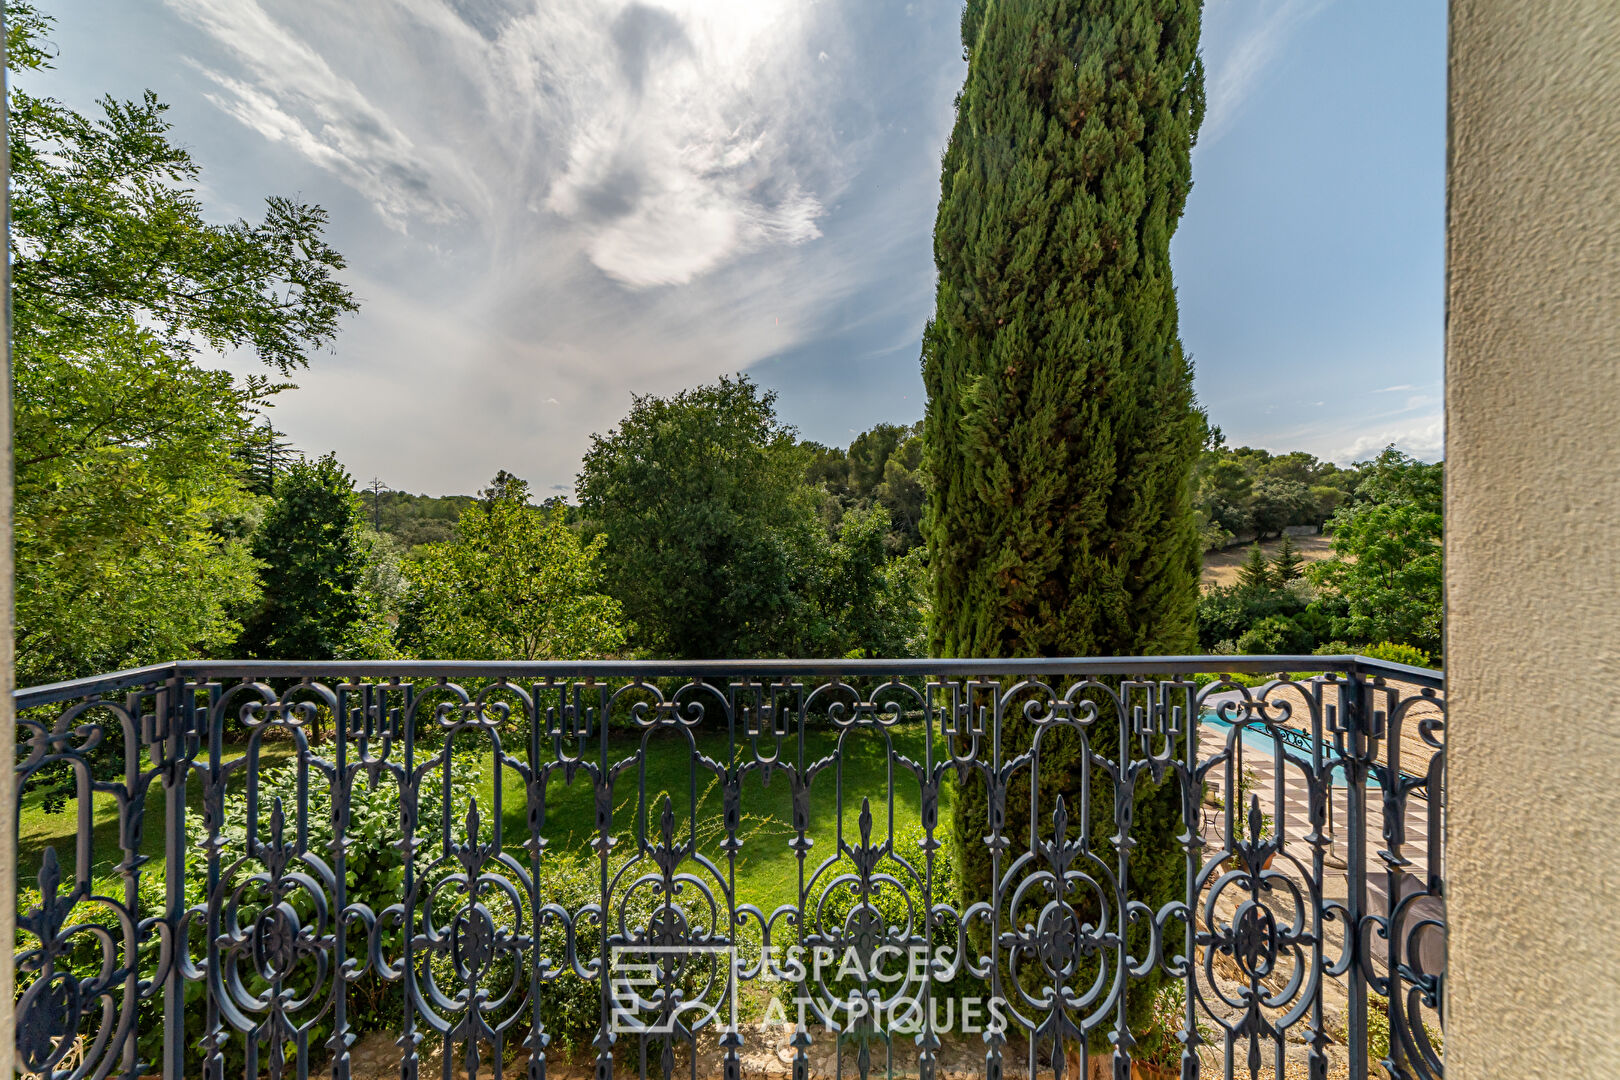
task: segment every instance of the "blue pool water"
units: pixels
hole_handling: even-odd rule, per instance
[[[1259,756],[1260,760],[1267,762],[1273,761],[1278,740],[1261,729],[1252,726],[1243,728],[1240,736],[1243,746],[1246,766],[1252,765],[1253,759],[1249,757],[1251,752]],[[1223,739],[1226,733],[1234,724],[1220,718],[1212,711],[1204,711],[1199,718],[1204,726],[1221,730]],[[1336,767],[1332,774],[1334,787],[1345,787],[1347,780],[1345,772]],[[1341,757],[1331,745],[1324,745],[1323,750],[1324,760],[1330,763]],[[1309,752],[1285,743],[1283,748],[1298,757],[1309,759]],[[1376,776],[1369,775],[1367,783],[1370,788],[1377,788],[1381,786]]]

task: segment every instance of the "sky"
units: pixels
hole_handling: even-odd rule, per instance
[[[272,409],[272,422],[306,453],[334,450],[358,480],[432,495],[476,491],[501,467],[529,479],[537,494],[569,493],[591,435],[612,429],[637,393],[665,395],[740,370],[778,393],[778,414],[808,438],[839,446],[878,421],[913,422],[923,413],[919,339],[934,297],[931,233],[954,97],[964,78],[956,0],[46,0],[59,53],[53,72],[26,75],[22,86],[88,110],[103,93],[130,98],[150,87],[169,105],[175,136],[203,167],[199,196],[214,219],[260,218],[266,195],[293,195],[328,209],[331,241],[349,262],[344,278],[363,306]],[[1209,109],[1193,158],[1194,188],[1171,251],[1185,345],[1195,361],[1198,398],[1230,442],[1351,462],[1392,443],[1432,460],[1441,450],[1445,25],[1444,0],[1206,0],[1203,39]],[[246,373],[254,363],[239,355],[222,361]]]

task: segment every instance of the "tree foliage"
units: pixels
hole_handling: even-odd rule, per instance
[[[424,544],[448,542],[453,539],[456,525],[462,513],[477,498],[467,495],[433,496],[394,490],[382,490],[366,495],[368,509],[376,502],[376,526],[380,532],[390,535],[408,552]]]
[[[1258,543],[1248,549],[1245,561],[1238,569],[1238,584],[1241,589],[1256,592],[1267,590],[1277,583],[1272,573],[1270,565]]]
[[[239,645],[246,655],[257,658],[322,660],[352,657],[376,657],[387,649],[388,632],[365,587],[372,547],[361,504],[349,475],[330,453],[314,461],[294,460],[277,481],[274,500],[253,539],[253,552],[262,565],[263,599],[245,621]]]
[[[828,494],[823,516],[834,522],[847,510],[880,506],[888,515],[891,527],[884,540],[887,551],[901,555],[922,545],[921,525],[927,496],[921,424],[911,426],[881,423],[857,436],[846,450],[810,442],[801,444],[810,454],[805,479]]]
[[[944,656],[1109,655],[1178,650],[1191,643],[1198,565],[1196,525],[1189,504],[1188,473],[1204,429],[1192,402],[1191,371],[1179,341],[1168,245],[1190,187],[1190,147],[1202,108],[1197,4],[1047,3],[1020,0],[986,7],[982,20],[963,22],[970,66],[944,163],[934,250],[939,273],[935,314],[924,334],[923,378],[929,394],[925,447],[933,489],[927,523],[934,597],[934,641]]]
[[[420,655],[438,659],[521,660],[599,658],[617,653],[627,640],[622,605],[601,591],[599,558],[605,543],[603,536],[584,544],[559,514],[528,504],[526,483],[503,471],[482,499],[462,511],[453,542],[429,544],[405,568],[414,594],[400,625],[405,644]]]
[[[1331,521],[1333,556],[1311,567],[1311,580],[1342,595],[1347,610],[1336,626],[1337,632],[1354,642],[1393,642],[1437,653],[1442,645],[1443,595],[1443,464],[1425,464],[1389,446],[1364,468],[1356,500],[1338,509]]]
[[[1303,577],[1304,571],[1304,561],[1291,535],[1284,533],[1271,562],[1271,576],[1279,585],[1286,585]]]
[[[1288,525],[1305,523],[1312,515],[1315,505],[1307,485],[1298,481],[1274,477],[1264,477],[1252,486],[1250,501],[1250,519],[1257,539],[1282,536]]]
[[[636,626],[640,645],[661,655],[696,659],[782,655],[791,652],[804,606],[805,584],[813,574],[819,525],[812,493],[803,480],[808,459],[789,428],[776,419],[773,393],[763,391],[741,374],[668,397],[638,396],[619,427],[592,439],[576,486],[587,530],[607,534],[602,556],[605,582]]]
[[[343,260],[322,239],[325,217],[318,207],[272,198],[262,223],[210,224],[194,192],[198,167],[171,137],[163,106],[150,93],[135,102],[103,98],[94,117],[11,87],[10,144],[18,680],[29,683],[222,649],[236,636],[238,615],[258,591],[245,537],[261,510],[243,485],[243,442],[253,415],[280,386],[262,375],[238,380],[196,362],[204,349],[249,349],[279,373],[301,366],[309,350],[326,345],[355,301],[336,279]],[[19,76],[50,64],[49,21],[29,4],[7,3],[9,63]]]
[[[934,239],[938,278],[935,314],[923,333],[926,468],[933,485],[923,531],[929,543],[934,647],[943,656],[995,657],[1153,654],[1191,651],[1198,591],[1199,531],[1191,506],[1190,471],[1204,433],[1179,335],[1168,247],[1191,185],[1190,150],[1203,108],[1202,69],[1197,53],[1200,4],[1184,0],[1007,0],[967,6],[962,38],[969,65],[942,171],[942,191]],[[1170,898],[1182,858],[1174,842],[1177,796],[1170,784],[1138,786],[1133,811],[1144,838],[1131,856],[1136,895],[1156,907]],[[958,799],[955,830],[967,899],[983,899],[991,889],[984,789],[967,784]],[[1085,764],[1078,741],[1053,737],[1042,750],[1041,828],[1060,794],[1077,800]],[[1008,790],[1006,832],[1016,838],[1029,828],[1027,772],[1024,793]],[[1008,747],[1029,745],[1029,723],[1011,717],[1001,736]],[[1093,747],[1114,745],[1112,720],[1099,720],[1089,732]],[[1114,811],[1105,780],[1090,811],[1109,821]]]
[[[1263,539],[1281,534],[1288,526],[1309,525],[1319,530],[1335,510],[1353,493],[1360,477],[1357,470],[1345,469],[1300,450],[1278,455],[1252,447],[1229,448],[1220,427],[1211,427],[1194,471],[1194,504],[1207,550],[1227,547],[1239,538]]]
[[[896,530],[889,504],[920,512],[923,494],[915,475],[920,456],[915,430],[883,424],[855,440],[850,452],[796,441],[794,431],[777,420],[772,395],[740,375],[664,398],[639,397],[618,428],[594,439],[578,481],[581,527],[604,538],[604,581],[638,626],[637,647],[654,655],[687,658],[802,656],[911,656],[925,649],[921,550],[896,557],[909,543]]]
[[[107,329],[138,322],[169,355],[190,356],[202,349],[244,348],[283,375],[306,365],[308,350],[330,344],[342,316],[358,306],[335,276],[345,263],[324,241],[325,211],[289,198],[270,197],[262,223],[210,224],[194,191],[200,170],[185,149],[171,140],[165,106],[149,91],[139,100],[100,99],[100,117],[87,117],[53,100],[13,89],[10,96],[14,331],[18,348],[70,354],[94,349]],[[8,3],[8,15],[31,10],[26,5]],[[34,13],[36,29],[48,25]]]
[[[888,512],[880,505],[846,511],[820,552],[799,639],[799,655],[812,656],[883,658],[921,656],[926,650],[921,549],[894,558],[889,553],[892,534]]]

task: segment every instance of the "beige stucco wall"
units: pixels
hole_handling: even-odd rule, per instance
[[[1447,673],[1450,705],[1448,859],[1451,980],[1445,1045],[1448,1080],[1620,1078],[1620,457],[1620,0],[1453,0],[1451,25],[1447,366]]]

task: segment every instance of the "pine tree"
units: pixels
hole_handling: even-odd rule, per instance
[[[1274,581],[1271,567],[1258,543],[1249,546],[1245,561],[1240,567],[1238,573],[1238,585],[1242,590],[1254,592],[1262,592],[1272,588]]]
[[[1287,584],[1303,576],[1304,561],[1299,553],[1292,536],[1285,532],[1278,548],[1273,557],[1271,565],[1271,575],[1277,584]]]
[[[974,657],[1174,654],[1193,649],[1200,543],[1190,497],[1190,472],[1204,435],[1180,338],[1168,247],[1190,188],[1190,151],[1203,108],[1199,0],[969,0],[962,19],[969,69],[944,162],[934,246],[938,273],[936,311],[924,334],[927,469],[934,482],[925,528],[932,574],[934,647],[940,655]],[[1169,780],[1136,788],[1131,863],[1132,897],[1157,907],[1181,888],[1179,794]],[[991,895],[984,784],[970,781],[959,792],[955,830],[967,900]],[[1040,807],[1044,832],[1059,793],[1076,812],[1082,770],[1078,737],[1067,735],[1042,742]],[[1009,788],[1004,833],[1021,849],[1029,831],[1027,771],[1023,795]],[[1107,709],[1088,736],[1098,754],[1117,749],[1117,720]],[[1015,715],[1003,725],[1003,746],[1015,753],[1029,746],[1032,728]],[[1093,821],[1113,822],[1113,783],[1094,784]]]

